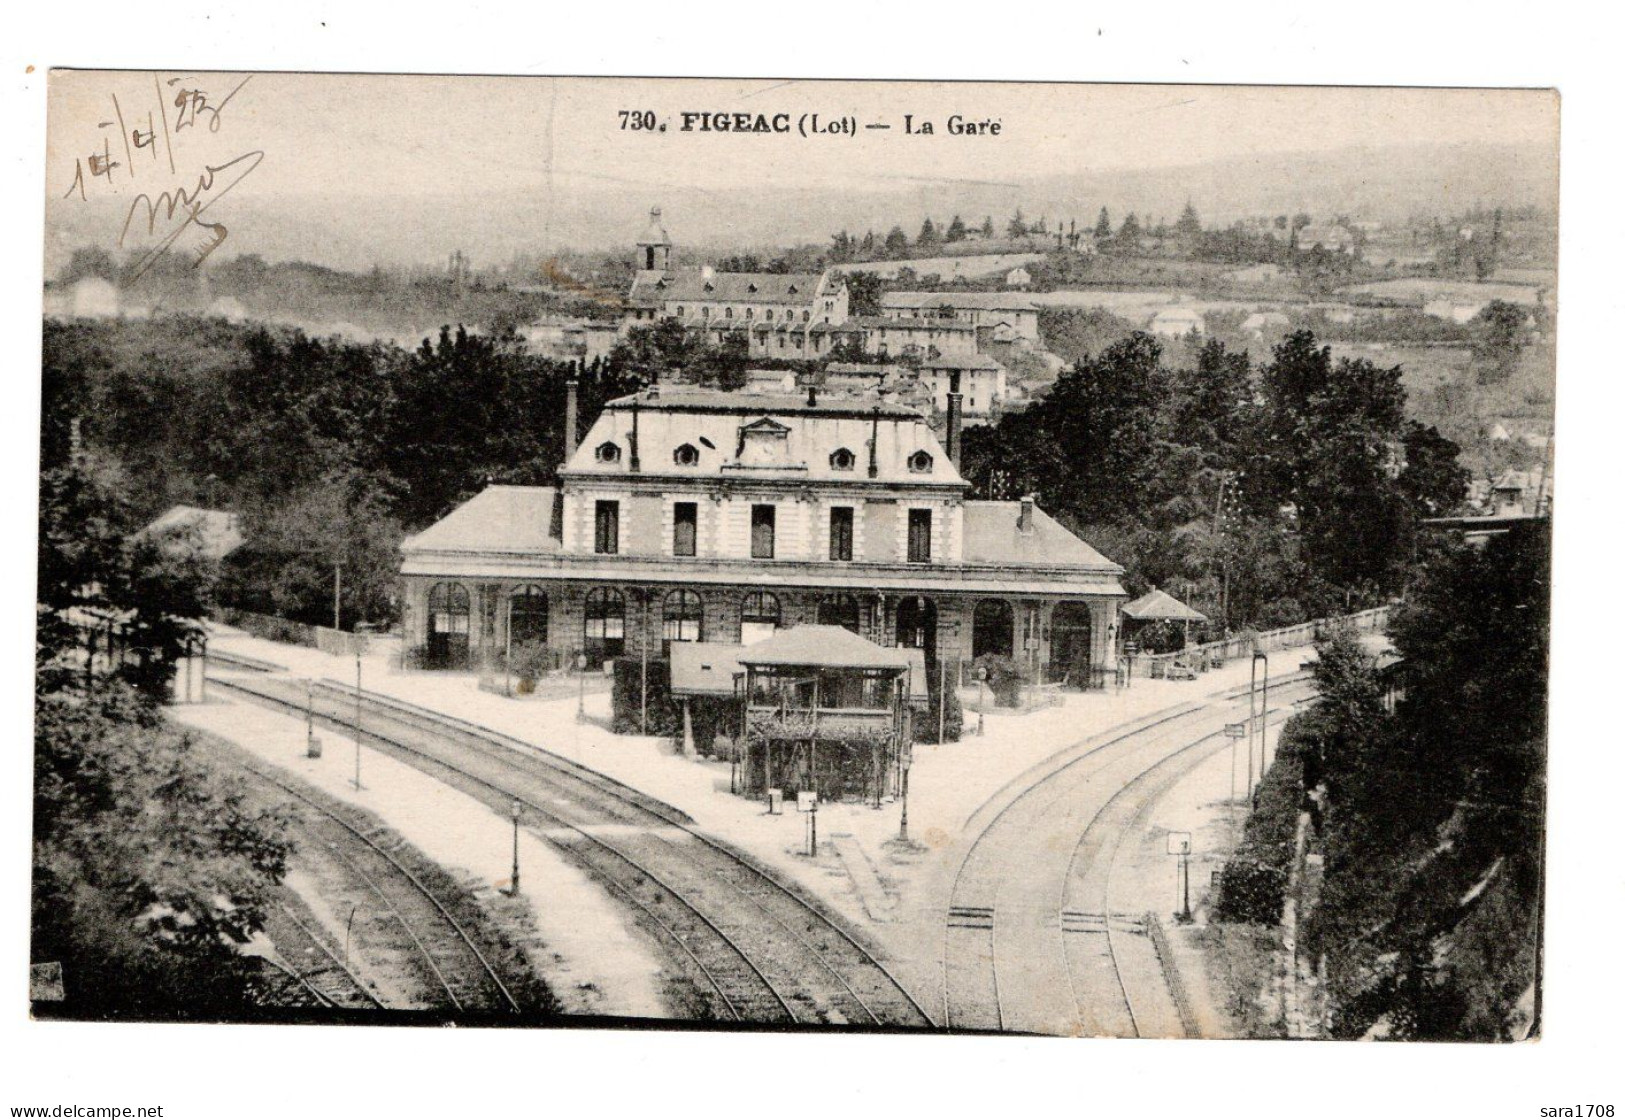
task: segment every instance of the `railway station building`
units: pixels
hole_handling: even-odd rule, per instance
[[[1025,664],[1033,676],[1089,688],[1114,667],[1122,569],[1046,514],[1034,501],[971,501],[956,463],[961,401],[952,395],[945,447],[919,410],[873,397],[729,393],[680,385],[656,386],[608,403],[577,446],[567,446],[558,487],[491,486],[403,545],[403,619],[408,665],[462,669],[497,664],[515,646],[544,647],[554,666],[599,665],[621,656],[665,657],[674,642],[754,643],[803,623],[840,626],[881,646],[919,648],[933,668],[942,658],[962,665],[985,653],[1005,655]],[[577,431],[572,384],[566,439]]]

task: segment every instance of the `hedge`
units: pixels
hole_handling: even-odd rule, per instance
[[[1304,751],[1299,720],[1295,716],[1283,729],[1274,761],[1259,787],[1257,805],[1247,819],[1241,843],[1222,872],[1213,914],[1216,920],[1274,925],[1280,921],[1295,844],[1298,817],[1304,805]]]

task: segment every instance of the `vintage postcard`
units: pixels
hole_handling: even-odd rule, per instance
[[[1558,289],[1558,96],[1550,90],[637,79],[57,70],[48,79],[30,1001],[35,1018],[962,1032],[1128,1038],[1521,1041],[1541,1034],[1548,643]]]

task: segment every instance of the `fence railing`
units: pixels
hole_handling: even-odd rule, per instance
[[[283,618],[230,607],[221,607],[213,612],[214,618],[218,621],[246,632],[261,639],[299,645],[311,648],[319,648],[317,628],[312,626]]]
[[[1175,665],[1199,672],[1237,658],[1250,657],[1254,651],[1269,652],[1309,645],[1334,625],[1348,627],[1357,632],[1374,632],[1386,629],[1392,606],[1383,606],[1344,616],[1321,618],[1295,625],[1262,632],[1243,634],[1166,653],[1136,655],[1134,659],[1136,670],[1144,669],[1146,675],[1162,676]]]

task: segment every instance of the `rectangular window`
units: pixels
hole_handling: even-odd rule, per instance
[[[684,557],[692,557],[696,555],[697,522],[697,503],[689,502],[674,503],[674,526],[673,555]]]
[[[930,509],[910,509],[908,513],[908,525],[907,558],[909,562],[929,562],[931,558],[931,527],[932,517]]]
[[[752,505],[751,510],[751,557],[762,559],[770,559],[774,557],[775,541],[776,508],[772,505]]]
[[[830,509],[830,559],[838,561],[851,561],[853,556],[853,538],[854,510],[850,507],[835,507]]]
[[[599,554],[614,554],[618,552],[618,501],[610,500],[598,500],[595,509],[595,552]]]

